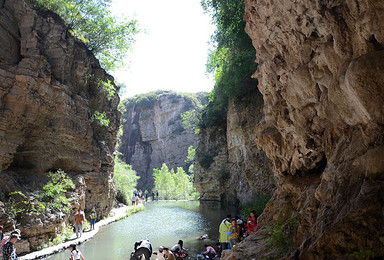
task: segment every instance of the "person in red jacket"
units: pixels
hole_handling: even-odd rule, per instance
[[[257,226],[257,219],[256,214],[254,210],[253,209],[250,213],[250,215],[247,221],[247,229],[246,234],[248,235],[252,233]]]

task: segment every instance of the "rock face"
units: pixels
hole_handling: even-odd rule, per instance
[[[120,116],[117,110],[119,98],[116,94],[108,98],[108,93],[97,84],[98,81],[114,80],[100,66],[97,60],[82,43],[75,40],[68,32],[62,20],[53,13],[35,11],[26,1],[20,0],[8,1],[0,1],[0,197],[3,201],[9,192],[19,190],[28,192],[41,187],[47,179],[47,172],[62,169],[72,177],[75,183],[82,184],[78,187],[79,199],[78,204],[87,211],[94,206],[100,217],[107,215],[112,206],[114,195],[112,178],[113,174],[114,149]],[[57,220],[51,221],[46,217],[47,221],[34,219],[36,225],[30,223],[19,227],[23,233],[23,239],[44,237],[56,229]],[[92,117],[96,112],[104,113],[110,122],[108,127],[99,125]]]
[[[263,103],[260,93],[256,93],[250,98],[246,98],[239,102],[231,102],[228,106],[227,118],[223,124],[210,126],[201,129],[199,136],[199,146],[197,150],[197,160],[194,166],[194,172],[195,176],[194,185],[201,194],[201,200],[213,200],[220,201],[224,203],[244,205],[254,200],[258,197],[262,197],[270,195],[274,192],[275,186],[273,175],[271,162],[261,150],[256,146],[254,129],[263,117],[262,105]]]
[[[296,220],[297,225],[290,233],[291,250],[286,256],[293,259],[347,259],[353,255],[367,253],[377,257],[384,256],[384,135],[384,47],[383,18],[384,2],[373,0],[339,1],[306,0],[286,1],[246,0],[246,30],[250,36],[257,51],[259,87],[265,102],[265,121],[256,128],[256,142],[273,162],[278,188],[270,203],[259,220],[259,231],[234,250],[226,259],[249,259],[272,254],[264,241],[266,225],[285,217],[286,223]]]
[[[188,171],[188,165],[185,161],[188,156],[188,146],[196,146],[197,142],[197,136],[193,130],[184,128],[180,114],[189,111],[197,109],[205,99],[206,93],[190,94],[179,94],[168,91],[164,91],[137,96],[124,101],[125,111],[122,115],[123,134],[120,138],[118,151],[122,154],[122,159],[128,164],[130,164],[140,178],[138,181],[138,188],[143,189],[151,189],[153,186],[153,168],[161,168],[162,164],[166,163],[169,168],[185,167]]]

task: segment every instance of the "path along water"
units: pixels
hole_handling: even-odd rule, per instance
[[[199,252],[203,251],[205,243],[215,246],[218,239],[218,226],[227,213],[236,214],[234,210],[229,209],[225,210],[221,209],[219,203],[201,203],[198,201],[182,201],[178,202],[151,202],[146,204],[146,210],[133,215],[125,219],[102,228],[93,239],[78,246],[86,259],[99,260],[107,259],[110,260],[121,260],[128,259],[135,242],[142,239],[149,239],[155,251],[160,245],[171,247],[181,238],[184,242],[184,247],[190,249],[191,260]],[[69,257],[69,251],[67,250],[44,259],[55,260],[67,260]],[[209,238],[202,240],[197,239],[200,235],[208,234]],[[151,259],[157,259],[154,255]]]

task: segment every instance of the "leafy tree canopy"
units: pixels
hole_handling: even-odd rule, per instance
[[[251,78],[258,65],[254,62],[256,54],[250,38],[244,31],[245,25],[243,18],[245,8],[244,4],[244,0],[200,0],[205,11],[211,14],[213,23],[215,24],[217,29],[211,37],[211,41],[213,48],[209,55],[207,65],[207,72],[213,74],[215,81],[215,85],[214,89],[209,96],[209,102],[206,108],[202,112],[200,126],[204,127],[208,125],[213,125],[220,124],[226,121],[226,110],[229,99],[234,100],[238,99],[251,92],[257,91],[257,80]]]
[[[186,199],[197,199],[198,193],[193,186],[192,180],[194,176],[188,176],[182,167],[178,167],[176,172],[171,168],[171,172],[164,162],[160,170],[155,168],[153,174],[155,182],[155,189],[159,191],[159,196],[166,200],[171,199],[181,200]]]
[[[137,181],[140,177],[136,175],[136,172],[132,169],[131,165],[128,165],[122,161],[116,155],[115,160],[114,172],[114,176],[113,180],[116,192],[116,199],[120,202],[126,204],[127,206],[130,200],[130,196],[135,188],[136,190]]]
[[[136,20],[120,19],[115,18],[109,9],[111,0],[34,0],[35,5],[44,10],[48,10],[58,14],[63,19],[69,30],[77,39],[82,40],[85,44],[96,56],[104,69],[111,71],[123,66],[123,60],[127,52],[134,42],[134,35],[139,32]]]

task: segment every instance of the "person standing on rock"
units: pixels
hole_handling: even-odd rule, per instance
[[[156,201],[160,200],[159,199],[159,194],[157,189],[156,191]]]
[[[90,222],[91,222],[90,226],[90,230],[94,230],[94,228],[97,216],[96,213],[94,206],[91,211],[90,218]]]
[[[152,201],[156,200],[155,199],[155,194],[153,190],[152,192]]]
[[[16,254],[16,250],[14,247],[14,243],[18,240],[20,239],[18,234],[12,234],[10,237],[9,241],[2,247],[3,260],[14,260],[19,259]]]
[[[253,209],[250,213],[250,215],[247,221],[247,229],[246,234],[248,235],[252,233],[257,226],[257,219],[256,214],[254,210]]]
[[[231,221],[232,225],[230,226],[228,231],[230,232],[230,240],[229,240],[231,248],[233,248],[236,244],[240,242],[239,238],[240,232],[240,228],[237,224],[237,222],[235,218],[234,217]]]
[[[80,234],[80,238],[82,235],[82,230],[85,219],[84,215],[79,208],[76,215],[75,213],[75,218],[74,223],[75,221],[75,227],[76,237],[78,238]]]
[[[219,241],[221,244],[221,250],[223,250],[228,249],[228,245],[230,237],[229,236],[227,233],[231,225],[230,218],[231,220],[231,216],[229,213],[226,218],[222,220],[222,221],[219,227],[219,232],[220,234]]]
[[[148,199],[148,190],[145,190],[145,200],[147,203]]]

